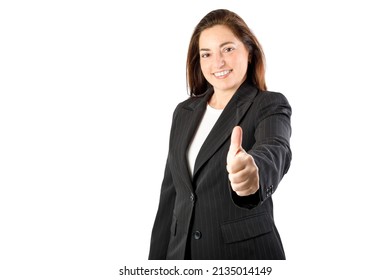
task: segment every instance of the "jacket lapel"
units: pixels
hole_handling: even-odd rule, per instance
[[[230,137],[234,126],[238,125],[245,114],[251,105],[258,91],[256,88],[248,83],[244,83],[237,91],[227,105],[206,139],[201,148],[197,157],[195,164],[193,177],[195,177],[200,169],[208,160]],[[192,139],[193,133],[192,132],[190,141]]]
[[[177,175],[181,177],[185,184],[193,191],[191,178],[190,173],[188,168],[187,155],[188,146],[192,140],[195,133],[204,114],[206,108],[207,102],[213,92],[210,88],[203,97],[194,98],[192,102],[181,108],[178,114],[177,119],[177,127],[176,129],[178,138],[173,142],[176,147],[172,147],[172,153],[174,154],[174,158],[176,158]]]

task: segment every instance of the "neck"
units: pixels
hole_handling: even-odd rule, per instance
[[[211,97],[208,103],[210,106],[216,109],[224,109],[232,97],[234,95],[235,91],[227,92],[222,92],[216,91]]]

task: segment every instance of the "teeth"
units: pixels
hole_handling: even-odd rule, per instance
[[[226,71],[218,72],[217,72],[213,74],[217,77],[220,77],[226,75],[232,71],[230,70],[224,70]]]

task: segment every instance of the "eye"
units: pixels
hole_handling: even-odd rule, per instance
[[[201,58],[206,58],[210,56],[210,54],[208,53],[202,53],[200,54]]]
[[[226,47],[224,50],[224,52],[230,52],[234,50],[234,47]]]

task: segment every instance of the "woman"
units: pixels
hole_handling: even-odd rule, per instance
[[[243,20],[236,14],[230,11],[221,9],[212,11],[203,18],[196,27],[190,41],[187,60],[187,82],[191,97],[179,104],[174,112],[170,136],[170,143],[158,210],[152,232],[149,259],[286,259],[282,244],[273,219],[273,206],[271,196],[276,189],[283,176],[289,169],[291,158],[289,143],[291,132],[290,122],[291,108],[285,97],[280,93],[266,91],[264,57],[260,44]]]

